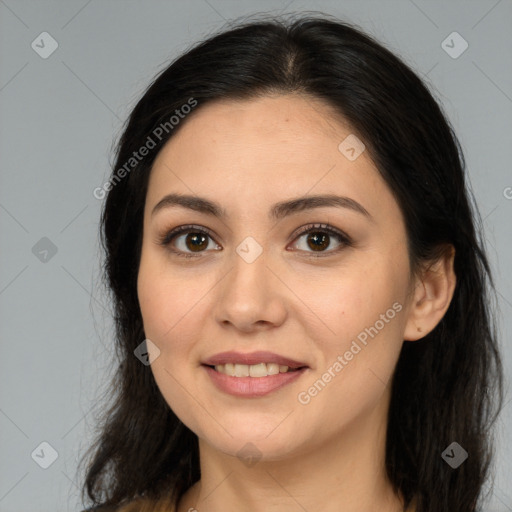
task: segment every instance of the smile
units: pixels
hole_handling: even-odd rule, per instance
[[[280,373],[285,373],[291,371],[297,371],[297,368],[291,368],[285,365],[280,365],[276,363],[262,363],[251,365],[235,363],[236,364],[229,363],[216,365],[214,367],[217,372],[234,377],[252,377],[257,378],[266,377],[272,375],[276,375]]]
[[[220,391],[236,397],[251,398],[262,397],[278,390],[292,383],[301,377],[308,369],[307,367],[292,369],[283,365],[269,364],[262,363],[254,365],[241,365],[235,364],[217,365],[214,367],[206,365],[202,365],[214,386]],[[235,373],[236,375],[227,374],[226,371]],[[269,373],[277,370],[277,373]]]

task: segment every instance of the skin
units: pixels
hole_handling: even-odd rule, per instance
[[[177,512],[234,510],[267,511],[307,511],[393,512],[402,510],[401,497],[394,494],[385,474],[385,438],[392,376],[404,341],[421,339],[437,325],[448,308],[455,286],[452,251],[419,276],[411,276],[404,221],[398,205],[366,150],[352,162],[337,147],[353,130],[322,101],[301,95],[282,95],[242,101],[222,101],[198,107],[157,156],[151,173],[144,212],[143,243],[138,279],[138,294],[146,336],[161,350],[150,366],[161,393],[175,414],[199,437],[201,480],[182,497]],[[219,392],[200,363],[208,357],[228,349],[247,353],[263,349],[307,363],[309,369],[298,380],[262,398],[241,398]],[[277,201],[325,193],[347,196],[362,204],[373,219],[347,208],[325,207],[301,211],[276,222],[268,219],[267,212]],[[298,401],[298,394],[309,389],[366,328],[372,326],[396,303],[403,307],[306,405]],[[186,223],[212,229],[213,236],[197,258],[182,258],[158,243],[158,237]],[[152,216],[153,207],[170,192],[198,195],[219,202],[230,216],[223,220],[180,207],[162,209]],[[351,236],[354,246],[344,246],[332,235],[323,248],[324,257],[315,258],[307,235],[296,236],[297,229],[314,223],[327,223]],[[250,264],[235,251],[248,235],[256,239],[262,254]],[[236,454],[250,441],[262,458],[249,466]],[[196,254],[185,232],[171,242],[176,250]]]

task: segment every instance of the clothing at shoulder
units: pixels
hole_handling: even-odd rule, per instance
[[[108,507],[103,505],[99,505],[99,506],[94,507],[81,511],[82,512],[115,512],[116,509],[112,507]]]
[[[140,505],[140,501],[138,500],[131,501],[133,502],[116,507],[101,505],[94,507],[81,511],[82,512],[124,512],[122,511],[130,512],[134,512],[139,510],[138,505]],[[177,510],[173,508],[168,511],[170,512],[174,512]]]

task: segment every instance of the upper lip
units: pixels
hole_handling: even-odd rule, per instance
[[[290,368],[299,368],[309,366],[306,364],[268,351],[260,351],[249,353],[244,353],[233,351],[219,353],[203,361],[203,364],[211,366],[219,365],[228,363],[235,364],[255,365],[261,363],[273,363],[286,366]]]

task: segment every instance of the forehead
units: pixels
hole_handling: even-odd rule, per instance
[[[169,142],[167,146],[175,146],[179,142],[198,145],[198,149],[202,149],[201,142],[207,141],[210,145],[209,150],[215,149],[214,145],[228,144],[233,147],[242,144],[251,150],[251,143],[257,146],[265,145],[266,147],[279,146],[284,153],[296,143],[309,143],[313,140],[318,143],[326,143],[330,148],[343,133],[350,133],[350,126],[332,107],[323,101],[306,95],[291,94],[261,97],[244,100],[220,100],[196,107],[179,131]]]
[[[265,203],[276,202],[286,197],[295,197],[313,194],[338,193],[348,196],[364,204],[379,196],[381,201],[395,201],[368,154],[365,150],[354,160],[349,160],[340,149],[341,143],[354,135],[349,125],[328,105],[320,100],[300,95],[284,95],[240,101],[217,101],[197,108],[160,152],[154,163],[150,178],[147,205],[152,207],[165,193],[176,192],[209,196],[226,206],[227,214],[235,203],[248,209]]]

